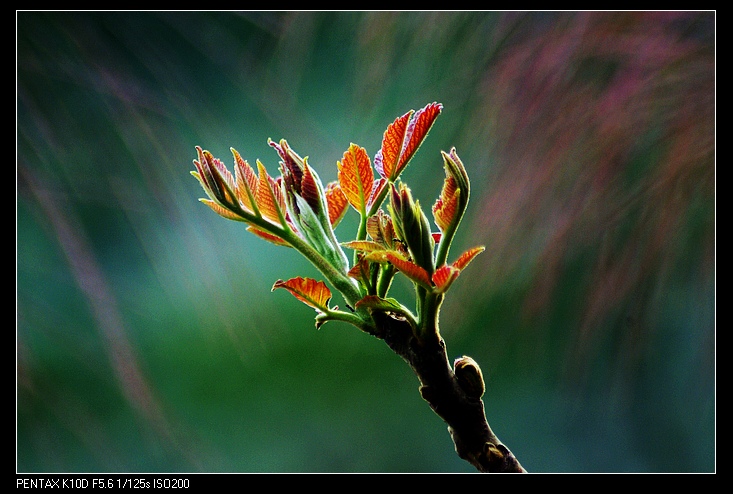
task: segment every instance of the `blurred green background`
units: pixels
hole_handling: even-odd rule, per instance
[[[204,192],[189,174],[198,144],[231,165],[230,146],[253,163],[258,158],[275,174],[278,158],[266,140],[285,138],[328,181],[336,178],[336,163],[352,141],[376,153],[385,127],[399,115],[437,100],[445,109],[403,177],[426,208],[437,198],[444,177],[439,152],[455,145],[472,179],[472,200],[452,253],[478,244],[487,247],[453,287],[442,312],[442,329],[451,358],[469,353],[481,364],[488,382],[486,409],[492,428],[531,472],[713,472],[715,464],[715,12],[137,12],[17,12],[17,472],[473,472],[455,453],[444,424],[419,397],[415,375],[381,342],[339,322],[314,329],[314,312],[284,291],[269,292],[276,279],[318,274],[293,251],[264,242],[196,201]],[[355,234],[354,211],[336,230],[344,242]],[[394,292],[410,300],[411,289],[400,279]]]

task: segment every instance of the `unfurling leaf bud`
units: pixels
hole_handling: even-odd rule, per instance
[[[409,189],[404,184],[400,184],[399,189],[393,184],[390,207],[396,233],[399,239],[405,243],[414,263],[426,270],[431,276],[435,268],[433,255],[435,244],[428,220],[421,208],[419,202],[413,199]]]
[[[454,372],[459,385],[469,397],[478,399],[485,393],[485,385],[480,367],[471,357],[463,356],[454,360]]]
[[[321,254],[333,266],[339,270],[344,272],[348,271],[348,262],[343,251],[336,240],[333,231],[331,212],[321,180],[313,168],[308,165],[307,158],[303,158],[290,148],[286,140],[282,139],[279,143],[269,140],[269,144],[277,151],[281,159],[280,165],[287,202],[289,216],[305,240]],[[334,219],[338,220],[339,212]]]
[[[286,140],[282,139],[279,143],[269,140],[270,146],[276,149],[281,158],[281,171],[290,206],[293,211],[293,216],[298,216],[300,212],[295,196],[303,197],[315,215],[323,215],[325,201],[322,186],[316,174],[307,164],[307,159],[302,158],[290,148]]]
[[[470,193],[470,183],[464,166],[457,154],[454,147],[449,153],[441,152],[443,157],[446,176],[441,194],[437,200],[433,207],[433,212],[436,223],[444,234],[447,232],[452,236],[466,209]]]
[[[450,153],[441,152],[444,159],[444,164],[446,168],[447,174],[455,179],[459,188],[465,191],[466,202],[468,200],[469,190],[469,179],[464,165],[458,156],[455,148],[451,148]]]

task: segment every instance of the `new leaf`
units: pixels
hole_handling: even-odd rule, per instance
[[[365,149],[352,143],[346,152],[344,153],[342,161],[337,162],[338,172],[338,179],[342,190],[350,204],[361,214],[365,214],[374,183],[374,173],[372,169],[369,157]]]
[[[438,103],[431,103],[416,112],[412,110],[397,119],[389,125],[383,136],[382,146],[375,157],[374,162],[375,167],[381,176],[393,182],[399,176],[423,141],[442,109],[442,105]]]
[[[331,298],[331,292],[324,282],[315,280],[310,278],[297,277],[286,281],[279,280],[273,285],[272,290],[279,288],[283,288],[287,290],[299,300],[320,312],[327,312],[330,310],[328,305]]]

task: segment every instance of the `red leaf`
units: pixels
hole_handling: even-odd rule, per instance
[[[398,166],[398,172],[404,167],[411,158],[427,135],[434,122],[442,109],[442,105],[438,103],[431,103],[422,109],[416,112],[409,124],[406,133],[406,141],[403,148]]]
[[[255,193],[257,189],[257,177],[254,171],[247,161],[243,159],[239,153],[235,149],[231,148],[235,163],[235,182],[236,192],[240,202],[249,213],[255,211],[251,200],[256,198]]]
[[[431,103],[416,112],[412,110],[397,119],[389,125],[383,136],[382,147],[375,158],[375,167],[381,176],[393,182],[406,166],[425,138],[437,117],[442,110],[442,105],[438,103]]]
[[[330,222],[332,227],[335,228],[344,216],[349,204],[345,195],[339,183],[334,181],[329,183],[326,187],[324,192],[326,200]]]
[[[367,252],[372,252],[381,251],[385,250],[385,246],[379,243],[373,241],[369,241],[365,240],[361,241],[355,240],[357,241],[352,241],[343,243],[342,245],[347,248],[360,251]]]
[[[366,258],[361,256],[355,266],[350,269],[348,273],[349,276],[361,282],[366,282],[369,278],[370,266],[370,262]]]
[[[393,252],[387,252],[383,255],[389,262],[410,279],[427,287],[433,286],[432,285],[430,278],[426,270],[418,265],[404,259]]]
[[[462,254],[452,265],[444,265],[435,271],[432,277],[432,280],[439,291],[443,292],[447,291],[450,286],[455,280],[466,266],[479,254],[485,250],[483,246],[470,249]]]
[[[395,173],[402,149],[409,120],[415,111],[411,109],[409,112],[398,118],[391,124],[386,129],[383,136],[382,146],[375,159],[375,167],[381,176],[388,179],[392,179]]]
[[[374,204],[374,201],[377,199],[388,182],[385,178],[380,178],[375,180],[372,188],[371,193],[367,202],[367,210],[371,210]]]
[[[438,289],[443,292],[447,290],[460,273],[460,270],[450,265],[444,265],[435,271],[432,277],[432,279]]]
[[[273,178],[269,176],[263,164],[258,159],[257,163],[259,176],[257,185],[256,198],[257,205],[262,216],[266,219],[276,224],[280,224],[280,212],[284,211],[284,202],[281,190]]]
[[[357,145],[352,143],[347,151],[344,153],[342,161],[337,162],[338,172],[338,180],[342,190],[350,204],[359,212],[362,213],[366,210],[368,200],[371,196],[374,180],[374,175],[368,155],[365,149]]]
[[[290,244],[281,238],[268,232],[252,226],[248,226],[247,230],[259,237],[272,243],[277,245],[289,247],[291,246]]]
[[[391,219],[383,210],[379,209],[376,214],[368,218],[366,224],[366,229],[368,234],[374,241],[383,245],[391,247],[395,235]]]
[[[311,168],[306,163],[304,167],[304,171],[302,180],[300,193],[303,198],[310,206],[312,210],[318,214],[320,212],[321,204],[321,200],[318,187]]]
[[[480,246],[479,247],[475,247],[463,253],[452,265],[454,267],[462,271],[476,256],[484,251],[486,247]]]
[[[286,281],[278,280],[273,286],[272,290],[279,288],[285,288],[298,299],[313,308],[319,311],[326,312],[329,310],[328,304],[331,298],[331,292],[324,282],[309,278],[297,277]]]
[[[236,199],[232,195],[235,189],[234,184],[234,178],[223,163],[219,159],[214,157],[209,151],[203,150],[198,146],[196,146],[198,156],[198,160],[194,160],[194,164],[198,171],[196,175],[207,194],[212,199],[224,206],[228,206],[236,203]]]
[[[452,177],[447,177],[444,182],[444,185],[440,196],[437,200],[432,209],[436,225],[444,232],[452,225],[456,217],[458,209],[458,203],[460,191],[457,187],[456,182]]]
[[[215,201],[210,199],[202,198],[199,201],[207,205],[215,212],[224,218],[239,221],[243,221],[242,217],[221,206]]]

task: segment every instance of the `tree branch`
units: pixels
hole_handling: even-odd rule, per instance
[[[420,393],[436,414],[446,422],[458,455],[470,463],[480,472],[500,473],[505,472],[526,472],[517,459],[492,431],[486,419],[482,396],[484,387],[479,367],[471,358],[465,358],[462,362],[469,362],[467,367],[453,369],[448,361],[445,343],[440,336],[421,341],[414,337],[412,329],[408,322],[395,316],[375,311],[373,315],[377,329],[374,336],[383,340],[398,355],[408,363],[420,381]]]

